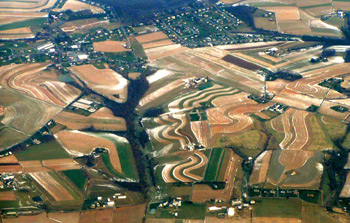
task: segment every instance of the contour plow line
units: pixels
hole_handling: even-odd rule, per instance
[[[184,170],[188,167],[192,166],[200,162],[200,158],[196,156],[191,156],[187,159],[191,161],[190,162],[186,162],[179,165],[174,168],[172,174],[173,172],[174,179],[175,177],[178,181],[185,182],[191,182],[196,181],[196,178],[192,178],[191,176],[181,175],[184,174]]]
[[[199,169],[204,166],[208,163],[208,159],[202,152],[196,151],[195,154],[197,156],[200,158],[200,162],[195,165],[188,168],[183,171],[183,174],[188,177],[197,180],[195,181],[199,181],[203,179],[203,177],[190,173],[193,170]]]
[[[309,132],[306,124],[306,120],[305,120],[309,114],[308,112],[298,110],[293,116],[292,118],[292,122],[295,130],[295,137],[291,144],[289,145],[287,149],[294,150],[299,150],[301,149],[308,143],[309,139]]]
[[[177,163],[173,163],[171,164],[167,164],[163,167],[162,172],[162,177],[164,181],[164,182],[169,183],[173,183],[177,181],[175,180],[171,177],[171,172],[173,168],[177,165],[179,164]]]

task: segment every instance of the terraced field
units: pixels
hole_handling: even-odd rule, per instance
[[[322,127],[318,122],[318,117],[309,112],[289,108],[284,114],[283,114],[267,123],[267,126],[279,144],[281,149],[292,150],[326,150],[334,147],[334,146],[330,139],[326,135],[323,131]]]
[[[80,90],[70,85],[63,82],[59,81],[59,72],[53,68],[47,69],[50,63],[35,63],[33,64],[16,64],[4,66],[0,68],[0,84],[5,87],[21,92],[33,97],[58,106],[66,106],[79,96]]]
[[[26,138],[33,134],[43,126],[59,112],[61,108],[42,102],[28,96],[14,92],[5,88],[0,88],[0,104],[2,112],[1,121],[1,130],[2,134],[0,135],[2,148],[6,148],[22,141]]]
[[[206,154],[200,151],[195,151],[193,152],[184,152],[179,156],[183,159],[178,159],[172,162],[170,161],[158,165],[155,168],[156,173],[160,173],[156,175],[161,177],[163,182],[167,183],[182,182],[197,182],[203,179],[204,170],[208,162],[208,158]]]
[[[168,104],[169,111],[174,112],[181,110],[188,110],[197,107],[211,107],[217,105],[223,106],[230,102],[226,100],[238,101],[241,97],[243,99],[247,95],[231,87],[227,87],[214,83],[210,83],[212,86],[202,89],[192,91],[186,94],[182,95],[173,101]],[[226,103],[220,103],[226,101]]]
[[[207,144],[208,140],[207,139],[203,140],[198,137],[198,140],[197,138],[192,130],[193,129],[197,134],[197,136],[205,134],[205,132],[201,133],[192,128],[193,124],[191,124],[191,118],[189,113],[178,112],[180,113],[174,113],[164,114],[158,117],[154,118],[146,118],[142,119],[143,126],[147,129],[147,132],[151,140],[152,145],[152,149],[150,152],[155,156],[166,154],[170,152],[174,152],[183,149],[188,149],[190,145],[200,144],[200,141]]]
[[[172,72],[165,70],[156,73],[148,77],[148,79],[150,86],[139,103],[136,109],[140,114],[151,108],[163,106],[166,103],[174,99],[174,95],[181,95],[191,90],[192,89],[185,88],[186,81],[190,78],[197,77],[193,75],[189,75],[178,72]]]
[[[223,135],[229,134],[236,135],[253,128],[254,126],[253,120],[250,116],[250,114],[256,113],[261,111],[271,106],[270,103],[263,104],[259,104],[256,102],[248,99],[242,102],[237,101],[237,103],[220,107],[211,108],[207,110],[207,114],[210,127],[213,144],[215,146],[217,141]]]

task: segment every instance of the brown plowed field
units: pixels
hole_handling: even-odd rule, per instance
[[[96,215],[97,210],[90,210],[88,211],[82,211],[80,217],[79,223],[95,223]]]
[[[81,213],[77,211],[75,212],[70,212],[66,213],[62,212],[51,212],[47,213],[48,218],[57,220],[56,221],[56,222],[59,221],[63,223],[67,222],[68,223],[79,223],[80,214]]]
[[[285,223],[302,223],[302,219],[296,218],[292,218],[274,217],[254,217],[253,219],[253,223]]]
[[[346,105],[333,102],[327,101],[326,100],[321,104],[323,105],[319,108],[318,112],[324,115],[333,117],[339,119],[343,120],[347,119],[347,118],[350,114],[350,105]],[[339,112],[332,109],[330,108],[335,106],[340,106],[348,108],[349,110],[345,112]]]
[[[342,190],[339,197],[342,198],[350,198],[350,173],[348,173],[347,176],[346,181]]]
[[[18,161],[16,157],[12,154],[11,155],[0,158],[0,164],[7,164],[18,163]]]
[[[261,155],[260,154],[257,158],[254,163],[253,169],[251,175],[250,174],[249,184],[256,184],[263,183],[266,181],[267,173],[269,168],[270,160],[272,155],[272,151],[271,150],[263,152]]]
[[[144,50],[148,49],[158,47],[170,45],[175,44],[169,39],[165,39],[167,40],[164,40],[153,42],[146,43],[142,44],[143,49],[146,49]]]
[[[39,172],[35,173],[30,173],[31,177],[43,188],[56,200],[54,201],[60,201],[75,200],[73,196],[47,172]]]
[[[218,107],[219,106],[224,106],[229,104],[240,103],[249,99],[247,98],[249,94],[248,94],[244,92],[242,92],[232,95],[224,96],[216,98],[211,102],[214,106]]]
[[[102,94],[110,99],[120,103],[126,102],[128,95],[128,81],[122,76],[111,69],[98,69],[94,66],[90,64],[86,65],[71,67],[68,69],[79,77],[83,81],[85,82],[87,86],[98,93]]]
[[[263,67],[253,63],[247,61],[235,56],[231,55],[227,55],[221,59],[227,62],[231,63],[237,66],[250,70],[255,71],[263,68]]]
[[[114,209],[114,212],[113,219],[112,223],[138,223],[142,222],[142,220],[145,214],[146,204],[141,204],[141,205],[125,207],[122,207]]]
[[[140,43],[144,43],[148,42],[157,41],[165,39],[168,39],[168,36],[162,32],[155,32],[153,33],[142,35],[135,37],[138,42]]]
[[[97,130],[110,131],[126,131],[127,129],[125,119],[118,117],[114,116],[111,110],[107,108],[102,108],[89,116],[80,115],[75,113],[63,111],[56,117],[55,122],[64,125],[70,129],[74,130],[78,130],[87,129],[92,127]]]
[[[37,215],[19,215],[19,217],[13,218],[4,218],[1,220],[5,223],[42,223],[56,223],[58,222],[47,218],[46,212],[43,212]],[[76,222],[71,222],[74,223]],[[69,223],[71,223],[70,221]]]
[[[350,75],[343,78],[344,81],[341,83],[341,85],[343,88],[350,89]]]
[[[346,11],[349,11],[350,10],[350,6],[349,2],[345,1],[333,1],[334,7],[336,10],[339,9]]]
[[[0,191],[0,201],[13,201],[17,200],[16,196],[13,190],[9,190],[11,191]]]
[[[43,167],[41,161],[37,160],[32,160],[34,161],[21,161],[20,164],[22,166],[23,172],[27,173],[38,172],[50,171],[50,169]]]
[[[109,157],[112,165],[117,171],[122,172],[121,166],[117,150],[116,145],[112,142],[96,135],[91,134],[77,131],[69,131],[65,130],[60,132],[55,135],[62,145],[72,153],[78,155],[82,154],[83,155],[89,154],[96,148],[106,148],[109,152]]]
[[[29,27],[25,27],[23,28],[19,28],[7,30],[0,31],[0,39],[7,40],[17,39],[28,38],[34,38],[35,36]],[[27,19],[25,18],[13,18],[5,17],[4,20],[8,23],[12,23],[8,21],[10,21],[17,22],[13,20],[22,21]],[[1,22],[1,14],[0,16],[0,24]]]
[[[289,150],[282,150],[280,155],[279,158],[279,163],[283,165],[285,168],[285,172],[296,169],[300,168],[305,165],[309,158],[314,156],[315,152],[314,151],[310,151],[296,152]]]
[[[128,49],[122,46],[127,43],[126,42],[120,41],[116,41],[106,40],[108,41],[95,42],[93,43],[93,47],[95,51],[106,52],[124,52],[131,51],[131,49]]]
[[[274,81],[267,81],[266,83],[268,92],[269,92],[276,95],[277,94],[281,93],[282,91],[290,82],[282,79],[278,79]]]
[[[70,170],[73,169],[80,169],[80,165],[75,161],[72,159],[53,159],[49,160],[43,160],[42,162],[43,166],[48,167],[46,168],[52,169],[56,171]]]
[[[295,91],[284,89],[282,92],[273,98],[273,101],[281,104],[288,105],[288,106],[300,109],[305,110],[312,105],[320,106],[322,99],[309,96],[301,94]]]
[[[20,165],[0,165],[0,173],[8,173],[21,172],[22,170]]]
[[[277,21],[294,20],[299,20],[300,18],[299,9],[296,7],[260,7],[263,9],[269,11],[274,12],[276,17]]]
[[[190,123],[191,125],[191,129],[194,134],[196,137],[198,142],[199,142],[204,146],[207,148],[211,148],[210,132],[209,127],[208,121],[194,121]]]
[[[171,44],[173,45],[169,45],[151,48],[145,50],[145,52],[148,58],[152,61],[160,58],[177,54],[188,50],[190,48],[184,47],[183,47],[179,44]]]
[[[112,222],[113,212],[113,208],[109,208],[111,209],[98,210],[96,211],[96,215],[95,222],[98,223],[110,223]]]
[[[58,9],[57,8],[52,11],[57,11],[61,12],[62,11],[70,10],[74,12],[85,10],[90,10],[93,14],[100,13],[104,13],[105,11],[101,8],[85,3],[75,0],[68,0],[63,6],[62,8]]]

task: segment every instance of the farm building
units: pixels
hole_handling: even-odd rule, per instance
[[[258,156],[254,163],[252,172],[248,184],[250,196],[270,196],[274,197],[279,196],[289,196],[288,193],[292,196],[299,196],[299,191],[302,190],[313,191],[317,192],[319,190],[324,167],[322,164],[323,156],[322,152],[314,151],[290,150],[279,150],[271,151],[272,150],[264,152]]]

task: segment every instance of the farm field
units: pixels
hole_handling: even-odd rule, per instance
[[[303,218],[302,217],[302,203],[300,200],[291,198],[292,199],[257,199],[256,203],[256,207],[254,208],[253,213],[254,219],[259,218],[274,218],[278,219],[281,218],[281,220],[285,218],[294,218],[295,220]],[[302,222],[300,221],[289,221],[292,222]],[[280,221],[283,222],[285,221]]]
[[[178,95],[183,94],[191,90],[186,88],[185,89],[186,80],[197,76],[192,75],[188,75],[178,72],[171,72],[163,71],[166,73],[163,77],[162,74],[157,74],[160,76],[149,76],[149,80],[150,86],[142,98],[139,102],[138,106],[136,107],[136,111],[141,114],[145,112],[151,108],[163,106],[163,104],[173,99],[174,95]],[[158,73],[154,74],[155,75]]]
[[[185,47],[183,47],[179,44],[175,44],[169,39],[167,35],[160,31],[157,32],[156,32],[140,35],[135,37],[135,39],[142,47],[145,53],[149,60],[153,60],[169,55],[175,54],[183,51],[188,49]]]
[[[281,149],[296,150],[324,150],[331,149],[334,147],[333,143],[327,136],[319,122],[320,122],[320,117],[312,114],[312,113],[300,110],[289,108],[285,113],[270,121],[266,123],[267,127],[274,136],[278,143]]]
[[[127,129],[125,119],[118,117],[114,116],[111,110],[105,107],[99,108],[99,110],[88,116],[81,115],[73,112],[65,111],[61,112],[55,119],[54,121],[59,124],[63,125],[72,130],[80,130],[92,128],[97,130],[108,131],[126,131]]]
[[[77,66],[69,68],[70,71],[77,76],[89,87],[93,90],[112,100],[117,102],[122,103],[126,102],[128,95],[128,80],[122,76],[111,69],[97,69],[94,65],[88,64],[90,65],[85,65]]]
[[[177,112],[179,113],[164,114],[158,117],[154,118],[146,118],[142,119],[143,126],[147,129],[147,133],[151,139],[152,146],[152,150],[148,151],[154,155],[152,156],[157,156],[166,154],[170,152],[174,152],[187,149],[191,147],[197,147],[207,143],[208,139],[205,137],[209,137],[207,128],[208,124],[204,122],[204,127],[198,130],[194,129],[192,122],[191,113]],[[194,116],[197,113],[193,113]],[[197,133],[197,136],[194,134]]]
[[[241,164],[242,160],[239,156],[228,149],[212,149],[211,153],[206,170],[203,181],[206,182],[226,182],[224,189],[212,189],[209,185],[205,184],[194,184],[192,187],[192,194],[191,198],[193,202],[199,203],[203,203],[212,199],[221,199],[225,201],[229,200],[233,197],[237,197],[241,194],[239,189],[240,185]]]
[[[79,96],[80,90],[70,85],[63,82],[59,81],[59,71],[53,68],[47,68],[51,63],[35,63],[31,64],[23,64],[2,66],[0,69],[0,83],[2,86],[10,88],[19,92],[24,93],[30,96],[52,104],[63,107],[70,103]]]
[[[33,38],[36,36],[34,35],[29,27],[25,27],[23,28],[19,28],[8,30],[6,30],[0,31],[0,39],[3,40],[11,40],[18,39]]]
[[[74,12],[85,10],[89,10],[90,11],[94,14],[104,13],[105,11],[101,8],[100,7],[91,5],[77,0],[67,0],[65,4],[61,7],[63,8],[56,8],[52,11],[62,12],[63,11],[70,10]]]
[[[265,10],[268,12],[273,12],[273,15],[269,15],[270,20],[264,19],[263,17],[259,17],[259,19],[255,19],[256,24],[264,29],[271,30],[275,30],[275,26],[271,25],[275,20],[278,31],[285,33],[300,35],[316,35],[341,37],[342,33],[338,27],[328,24],[320,19],[321,16],[329,14],[342,7],[345,11],[348,4],[343,1],[333,1],[329,0],[315,1],[301,1],[297,0],[287,1],[275,1],[273,0],[261,2],[255,0],[237,1],[226,0],[225,3],[230,4],[230,3],[247,4],[254,7],[258,7],[261,10]],[[259,16],[261,13],[255,14],[255,16]],[[259,22],[260,20],[265,22],[265,24]]]
[[[273,151],[269,150],[262,153],[256,160],[254,164],[253,171],[250,177],[249,185],[254,186],[254,185],[265,188],[274,188],[277,186],[284,189],[292,189],[296,188],[301,189],[318,189],[320,184],[322,173],[323,175],[323,167],[321,163],[323,156],[321,152],[312,151],[280,150]]]
[[[62,209],[68,209],[76,207],[82,204],[83,196],[81,192],[69,179],[64,177],[61,173],[51,171],[49,172],[38,172],[27,174],[32,179],[35,186],[42,194],[43,198],[48,205],[51,206]]]
[[[172,55],[163,57],[151,62],[151,65],[165,69],[175,70],[181,72],[197,74],[201,74],[203,76],[208,76],[212,80],[226,84],[243,91],[251,93],[257,93],[261,91],[263,86],[263,79],[256,74],[256,73],[222,60],[222,58],[229,54],[228,51],[213,47],[213,48],[205,47],[186,51]]]
[[[104,52],[114,52],[112,53],[121,52],[127,52],[131,51],[131,50],[124,47],[123,45],[127,43],[122,41],[118,41],[106,40],[108,41],[94,42],[93,45],[95,51]]]
[[[343,187],[339,196],[341,198],[349,198],[350,196],[350,175],[348,172],[345,183]]]
[[[25,1],[4,1],[0,3],[0,10],[3,11],[9,11],[28,12],[34,12],[39,11],[43,9],[52,7],[54,5],[55,1],[56,0],[40,0],[33,2],[34,1],[29,1],[23,0]]]
[[[81,32],[86,29],[89,29],[96,28],[96,27],[110,24],[109,21],[110,20],[102,20],[100,21],[95,18],[90,18],[88,19],[82,19],[78,20],[70,21],[64,23],[59,27],[63,30],[62,31],[69,33],[76,32]]]
[[[29,39],[33,39],[36,33],[34,33],[32,28],[42,24],[48,20],[48,13],[40,11],[50,8],[55,4],[56,0],[49,0],[27,1],[11,1],[0,1],[0,39],[3,40]]]
[[[103,162],[107,169],[113,174],[115,173],[118,177],[123,178],[134,180],[138,180],[137,172],[135,166],[135,162],[133,159],[133,155],[128,141],[124,138],[113,134],[107,133],[99,133],[85,132],[64,130],[59,132],[55,135],[59,142],[69,151],[71,155],[76,156],[82,156],[91,154],[94,150],[99,148],[107,150],[109,152],[106,154],[102,153]]]
[[[74,200],[73,196],[61,185],[47,172],[39,172],[35,173],[31,173],[30,175],[44,190],[48,191],[48,192],[54,199],[56,201]]]
[[[156,181],[162,184],[166,183],[185,182],[200,182],[203,178],[205,168],[208,162],[208,152],[206,151],[203,152],[199,151],[192,152],[188,151],[182,151],[170,156],[164,156],[159,158],[159,163],[154,169],[156,176]]]
[[[1,132],[3,132],[0,137],[4,140],[1,140],[2,148],[6,148],[15,144],[19,143],[33,134],[43,126],[59,112],[62,108],[49,104],[43,102],[25,95],[9,90],[5,88],[0,88],[0,102],[2,118],[1,121]]]

